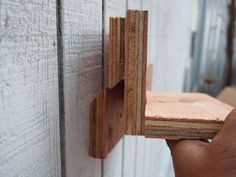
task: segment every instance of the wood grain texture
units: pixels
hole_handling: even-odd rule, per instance
[[[128,10],[126,15],[125,42],[125,102],[125,112],[127,120],[127,134],[134,135],[141,134],[142,121],[142,117],[144,117],[145,106],[146,80],[146,74],[147,52],[147,28],[148,12],[146,11],[132,10]]]
[[[109,86],[109,71],[108,67],[109,61],[109,43],[110,25],[110,17],[120,17],[122,18],[126,16],[126,0],[119,0],[121,1],[113,0],[107,0],[105,1],[104,14],[104,53],[104,88],[108,86]]]
[[[152,64],[148,64],[147,66],[146,75],[146,90],[150,90],[148,91],[152,90],[152,81],[153,75],[152,77],[153,71],[153,65]]]
[[[106,139],[105,137],[107,133],[107,131],[106,131],[108,126],[107,123],[106,110],[107,94],[107,90],[104,90],[99,93],[99,94],[92,102],[90,106],[90,121],[89,126],[90,124],[89,135],[89,155],[96,158],[105,158],[105,157],[107,154],[108,148],[106,145]]]
[[[108,85],[107,79],[108,80],[107,76],[108,68],[108,45],[109,39],[108,41],[109,33],[109,18],[112,17],[125,17],[126,13],[126,1],[128,0],[105,0],[104,15],[104,66],[104,86]],[[123,139],[122,139],[117,146],[113,149],[105,160],[103,160],[103,176],[106,177],[122,177],[123,163],[122,165],[123,157]]]
[[[90,157],[88,152],[89,122],[89,106],[93,98],[100,92],[102,85],[102,7],[102,1],[96,0],[91,1],[83,0],[79,1],[75,0],[64,1],[63,8],[63,27],[64,63],[64,80],[65,110],[65,147],[66,163],[65,161],[67,177],[97,177],[101,176],[101,160],[96,160]]]
[[[113,88],[116,85],[123,79],[124,79],[124,67],[125,47],[125,20],[124,18],[116,17],[110,17],[109,22],[110,22],[109,43],[109,73],[108,71],[109,79],[109,84],[108,82],[109,88]]]
[[[142,154],[142,152],[145,152],[144,149],[140,152],[141,151],[137,151],[137,142],[139,138],[139,136],[135,136],[125,135],[124,139],[123,162],[123,177],[136,177],[137,173],[137,165],[135,165],[140,163],[140,161],[137,161],[137,158],[139,158],[137,154]],[[141,10],[141,0],[127,0],[127,7],[128,9],[132,9]],[[141,163],[145,160],[143,159],[142,159]],[[144,148],[144,143],[143,146],[140,146]],[[143,168],[139,169],[142,170]]]
[[[177,139],[186,138],[190,139],[209,138],[213,138],[220,130],[223,126],[224,121],[227,116],[233,108],[230,106],[224,103],[205,94],[193,93],[169,93],[151,92],[147,92],[147,102],[145,116],[145,126],[144,135],[148,137],[155,137],[169,139]]]
[[[58,79],[56,21],[56,2],[43,0],[31,1],[1,0],[0,5],[0,100],[0,150],[0,176],[3,177],[61,177],[60,158],[60,151],[58,99]]]
[[[90,109],[90,144],[89,151],[91,156],[97,158],[105,158],[108,154],[114,147],[124,135],[126,131],[126,120],[124,116],[124,81],[121,81],[118,85],[111,89],[108,88],[100,92],[98,96],[92,101]]]

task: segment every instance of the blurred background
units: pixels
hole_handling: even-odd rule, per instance
[[[235,14],[234,8],[230,7],[232,2],[234,7],[234,1],[220,1],[216,0],[210,1],[193,0],[184,2],[154,1],[144,2],[144,8],[148,9],[150,13],[149,34],[149,62],[154,64],[154,76],[155,76],[153,89],[167,91],[186,91],[190,92],[197,91],[208,93],[212,95],[216,95],[223,89],[225,85],[231,85],[235,84],[235,54],[234,50]]]

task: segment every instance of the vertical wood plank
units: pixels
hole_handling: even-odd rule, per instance
[[[153,66],[154,65],[151,64],[147,65],[146,76],[146,89],[148,90],[152,90],[152,79],[153,75],[152,77],[153,73],[152,75],[153,71]]]
[[[91,1],[83,0],[78,1],[76,0],[64,1],[63,8],[63,34],[64,56],[64,84],[65,106],[65,155],[66,177],[97,177],[101,176],[101,160],[96,160],[88,156],[89,119],[89,106],[93,98],[95,98],[101,89],[102,85],[102,1],[96,0]]]
[[[109,28],[109,41],[108,64],[109,72],[108,70],[109,81],[108,86],[109,84],[109,88],[113,88],[115,86],[123,79],[124,79],[124,68],[125,48],[125,18],[117,17],[110,17],[109,20],[110,25]]]
[[[107,71],[108,65],[108,47],[109,27],[109,17],[125,17],[126,11],[126,0],[118,0],[120,1],[114,0],[105,0],[104,13],[104,63],[104,71],[105,75],[104,80],[104,86],[107,86],[108,84],[107,80],[109,79],[105,76],[107,76],[108,70]],[[122,151],[123,143],[123,138],[110,153],[107,158],[103,161],[103,177],[121,177],[122,175],[122,159],[123,149]]]
[[[56,1],[33,0],[29,1],[1,0],[0,5],[0,102],[0,150],[0,177],[11,177],[15,176],[20,177],[61,177],[59,123],[59,114],[58,109],[59,105],[58,96],[58,78],[57,45],[56,12]]]
[[[105,0],[104,3],[105,3],[104,16],[104,66],[104,86],[108,86],[108,56],[109,48],[108,44],[109,40],[109,26],[110,22],[109,21],[109,17],[125,17],[126,13],[126,0],[116,1],[118,0]]]
[[[145,110],[146,94],[146,74],[147,52],[147,35],[148,13],[147,11],[133,10],[128,10],[126,18],[125,43],[125,101],[124,106],[125,104],[125,114],[127,121],[127,134],[132,135],[140,135],[142,131],[142,118],[144,115]]]
[[[124,148],[123,170],[123,177],[136,177],[137,173],[136,174],[136,169],[137,163],[136,165],[137,159],[137,142],[140,137],[136,136],[130,136],[126,135],[124,138]],[[127,8],[130,9],[141,10],[142,1],[140,0],[128,0],[127,3]]]

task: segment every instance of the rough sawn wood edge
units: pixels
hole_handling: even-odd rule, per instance
[[[146,11],[132,10],[128,10],[125,21],[125,115],[127,119],[127,135],[141,135],[142,133],[143,119],[145,111],[146,95],[146,76],[147,54],[147,44],[148,22],[148,12]]]
[[[110,17],[109,20],[110,23],[109,28],[109,51],[108,56],[109,54],[108,65],[108,84],[109,88],[112,88],[117,85],[120,81],[124,79],[124,66],[125,46],[125,34],[124,36],[125,28],[125,18],[117,17]]]

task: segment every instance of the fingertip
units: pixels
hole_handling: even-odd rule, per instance
[[[222,139],[222,138],[224,139],[228,137],[234,138],[235,137],[236,139],[236,127],[235,129],[236,125],[236,109],[233,109],[226,118],[225,121],[224,125],[222,129],[217,135],[214,139]]]
[[[236,109],[233,109],[226,118],[225,121],[223,128],[224,129],[229,129],[227,130],[232,129],[232,131],[236,131],[235,129],[236,125]]]
[[[236,108],[234,108],[229,114],[226,118],[225,120],[225,124],[227,121],[236,121]]]

